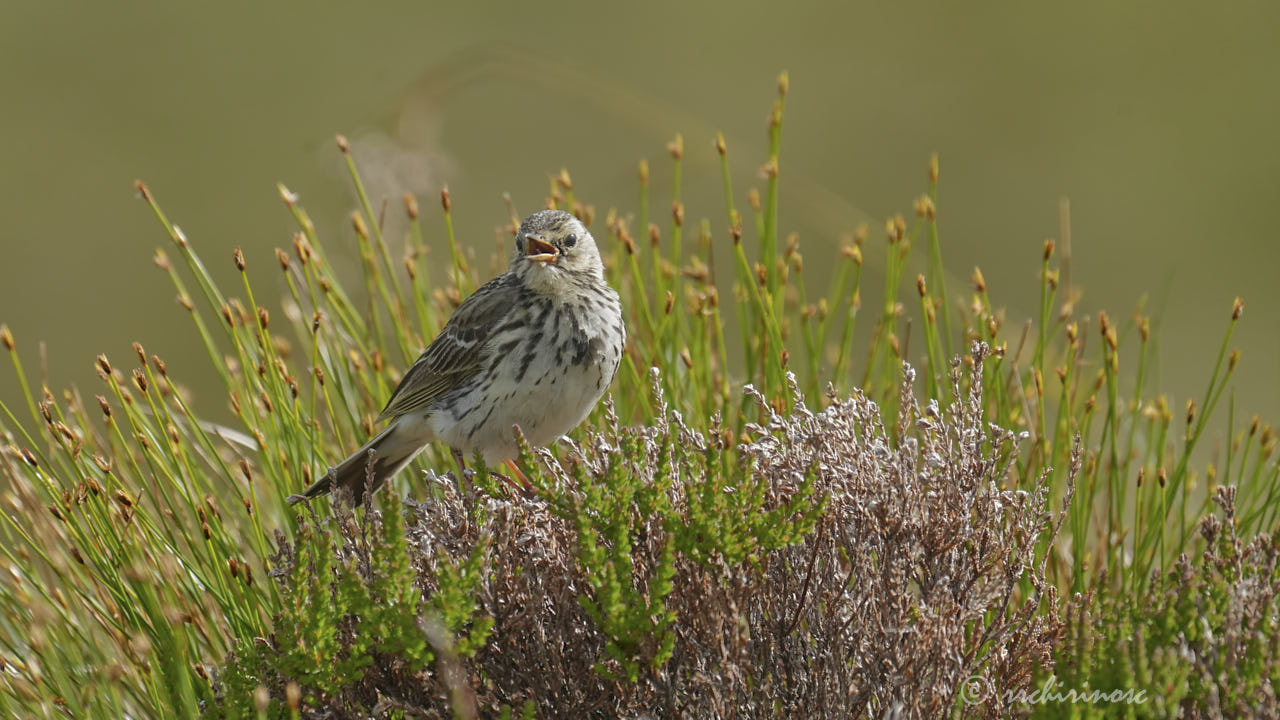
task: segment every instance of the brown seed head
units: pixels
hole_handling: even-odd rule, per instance
[[[748,190],[747,199],[749,206],[756,212],[761,212],[762,206],[759,192],[755,187]]]
[[[296,206],[298,199],[298,195],[290,190],[282,183],[277,183],[277,192],[285,203],[287,207],[292,208]]]
[[[353,228],[361,241],[368,242],[370,238],[369,231],[362,214],[358,211],[351,212],[351,220]]]
[[[681,134],[676,134],[673,140],[667,145],[667,149],[672,158],[677,161],[683,158],[684,150],[683,138]]]
[[[1233,303],[1232,314],[1232,321],[1238,320],[1242,316],[1244,305],[1242,298],[1236,297]]]
[[[932,200],[929,195],[920,195],[913,203],[913,207],[915,214],[919,217],[932,220],[936,217],[936,209]]]
[[[350,144],[347,138],[342,134],[337,134],[335,137],[335,141],[340,151],[344,154],[350,153]]]
[[[451,194],[447,185],[442,187],[440,194],[442,208],[447,214],[451,209]]]
[[[984,276],[979,267],[975,266],[975,267],[971,276],[971,280],[976,290],[981,293],[986,291],[987,287]]]
[[[939,176],[939,156],[936,152],[931,155],[929,165],[929,179],[930,183],[937,183]]]
[[[0,344],[3,344],[6,350],[11,352],[15,350],[16,344],[13,336],[7,325],[0,324]]]
[[[281,268],[281,270],[287,272],[290,267],[290,262],[288,256],[282,249],[276,248],[275,251],[276,258]]]
[[[260,307],[258,310],[258,318],[260,327],[265,330],[269,324],[269,311],[264,307]]]
[[[784,98],[787,94],[789,89],[789,75],[787,71],[782,71],[778,77],[778,90],[779,96]]]
[[[96,363],[99,370],[103,375],[108,376],[112,375],[112,368],[105,354],[99,354],[96,359]]]
[[[919,295],[923,298],[927,295],[927,288],[925,278],[923,274],[918,274],[917,279],[917,287]]]
[[[722,132],[717,132],[715,140],[715,146],[717,151],[721,156],[725,156],[727,153],[727,146]]]
[[[678,201],[673,203],[672,210],[673,221],[676,227],[683,227],[685,211],[682,203]]]
[[[295,253],[303,265],[306,265],[312,256],[312,249],[303,232],[297,232],[293,237]]]
[[[649,166],[647,160],[641,159],[638,164],[638,175],[641,186],[647,186],[649,179]]]
[[[566,167],[561,169],[555,178],[555,182],[562,188],[567,191],[573,190],[573,183],[569,172]]]
[[[168,272],[173,268],[167,255],[161,249],[157,249],[155,254],[153,257],[153,263],[157,267]]]
[[[1055,244],[1053,239],[1045,240],[1043,252],[1043,261],[1048,262],[1051,258],[1054,252]]]
[[[135,190],[146,202],[151,203],[153,202],[153,197],[147,185],[139,179],[140,180],[135,180],[134,185]]]
[[[405,192],[402,198],[408,217],[412,220],[418,220],[419,212],[418,202],[415,196],[411,193]]]
[[[24,461],[33,468],[39,468],[39,463],[34,453],[28,448],[21,448],[21,456]]]

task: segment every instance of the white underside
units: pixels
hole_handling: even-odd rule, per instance
[[[538,368],[535,361],[521,383],[513,384],[497,397],[487,398],[481,405],[460,421],[455,420],[452,413],[434,413],[425,419],[436,439],[469,455],[479,450],[487,463],[494,464],[513,458],[518,454],[513,427],[518,425],[532,447],[548,446],[584,421],[603,393],[608,377],[601,381],[601,364],[593,363],[550,371],[550,367]],[[476,427],[484,416],[481,407],[495,407],[482,426]],[[460,405],[457,409],[458,414],[468,406]],[[541,376],[543,382],[535,384]]]
[[[519,426],[532,447],[548,446],[584,421],[607,388],[620,361],[623,339],[619,334],[620,321],[614,317],[584,317],[579,320],[583,333],[598,340],[592,343],[592,354],[575,365],[572,350],[561,348],[559,354],[553,338],[571,337],[571,323],[561,313],[547,313],[540,317],[530,314],[527,319],[540,325],[537,329],[543,339],[527,364],[529,328],[501,333],[489,339],[490,348],[500,348],[516,338],[521,340],[516,349],[496,359],[496,377],[485,390],[481,385],[460,393],[452,402],[438,402],[415,420],[424,423],[434,438],[469,456],[478,450],[490,464],[514,458],[518,453],[512,426]]]

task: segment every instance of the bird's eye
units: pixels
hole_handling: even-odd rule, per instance
[[[565,239],[563,244],[566,248],[570,248],[576,246],[577,238],[575,234],[569,234]]]

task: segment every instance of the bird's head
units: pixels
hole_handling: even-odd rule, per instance
[[[586,274],[603,279],[603,266],[594,238],[582,223],[570,213],[558,210],[542,210],[527,217],[521,224],[516,234],[514,251],[511,262],[511,270],[517,273],[533,286],[556,284],[564,279],[563,273],[574,275]]]

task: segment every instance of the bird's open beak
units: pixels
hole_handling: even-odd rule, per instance
[[[531,261],[544,263],[555,262],[559,256],[559,251],[555,246],[547,242],[537,235],[530,234],[525,236],[527,241],[526,250],[526,258]]]

